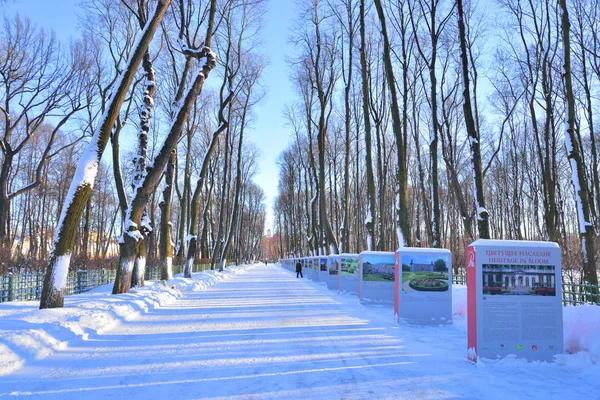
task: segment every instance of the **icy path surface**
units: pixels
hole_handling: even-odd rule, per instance
[[[516,359],[475,365],[466,360],[466,334],[455,326],[435,327],[411,327],[394,325],[391,306],[360,305],[354,297],[335,294],[320,284],[296,277],[276,266],[256,266],[242,274],[198,292],[187,292],[184,297],[103,334],[75,342],[45,359],[35,361],[14,374],[0,377],[0,398],[106,399],[111,398],[139,399],[192,398],[231,399],[433,399],[539,399],[590,398],[600,395],[600,381],[596,368],[577,370],[564,364],[528,363]]]

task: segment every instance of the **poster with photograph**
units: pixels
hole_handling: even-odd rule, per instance
[[[339,283],[338,288],[339,291],[354,294],[358,293],[358,254],[340,254],[340,271],[338,275],[338,279]]]
[[[481,269],[482,277],[482,295],[499,295],[508,296],[519,295],[542,296],[556,296],[556,281],[554,278],[556,274],[555,265],[530,265],[524,264],[520,265],[506,264],[483,264]]]
[[[321,282],[327,282],[328,278],[328,273],[327,269],[328,265],[328,257],[326,256],[321,256],[316,259],[317,265],[316,272],[318,276],[317,280]]]
[[[328,258],[327,285],[328,289],[333,290],[339,290],[339,277],[338,277],[340,265],[340,255],[330,255]]]
[[[330,256],[328,260],[329,263],[329,267],[328,272],[330,276],[337,276],[339,272],[339,268],[340,260],[338,256]]]
[[[327,272],[327,265],[328,259],[325,257],[321,257],[319,260],[319,268],[321,272]]]
[[[396,254],[398,265],[398,276],[395,305],[395,313],[399,321],[418,324],[439,325],[451,324],[452,315],[452,259],[450,251],[443,249],[411,248],[400,248]]]
[[[395,269],[395,254],[392,252],[375,252],[367,251],[360,253],[359,259],[359,298],[363,300],[380,302],[394,304]]]
[[[313,257],[307,257],[305,262],[305,266],[306,270],[305,272],[307,276],[308,279],[314,279],[313,276]]]
[[[388,256],[366,255],[362,261],[362,279],[365,283],[369,281],[376,282],[393,282],[395,278],[394,264],[394,260]]]
[[[341,255],[341,276],[357,276],[358,272],[358,255]]]
[[[553,361],[555,355],[563,352],[562,292],[561,279],[561,252],[557,243],[516,241],[476,240],[467,249],[467,260],[468,338],[468,358],[475,362],[480,357],[494,359],[511,355],[531,360]]]

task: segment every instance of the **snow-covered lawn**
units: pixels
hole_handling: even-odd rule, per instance
[[[317,399],[408,398],[535,399],[600,398],[600,306],[565,307],[564,312],[565,348],[569,354],[558,356],[555,363],[529,362],[520,359],[485,360],[473,365],[466,359],[466,287],[454,286],[453,326],[423,327],[394,324],[392,306],[359,303],[355,296],[332,293],[325,285],[301,279],[276,266],[255,265],[230,268],[223,273],[207,272],[195,274],[193,279],[176,278],[163,285],[151,282],[127,295],[112,296],[108,285],[85,294],[67,297],[65,309],[39,310],[36,301],[0,304],[0,398],[16,396],[31,398],[180,398]]]

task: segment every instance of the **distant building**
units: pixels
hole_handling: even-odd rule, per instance
[[[482,267],[483,286],[502,286],[508,289],[522,288],[523,289],[531,289],[537,287],[544,287],[555,288],[556,284],[555,275],[555,267],[548,265],[507,265],[485,264]]]
[[[434,264],[432,261],[430,264],[424,263],[415,263],[412,259],[409,266],[411,272],[433,272],[434,270]]]

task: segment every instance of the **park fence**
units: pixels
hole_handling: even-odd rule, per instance
[[[0,276],[0,302],[39,300],[41,295],[45,273],[36,271],[31,272],[9,273]],[[100,286],[113,283],[116,275],[116,269],[103,269],[85,270],[70,271],[67,278],[66,294],[69,295],[83,293]],[[160,280],[161,276],[160,266],[147,266],[145,273],[145,280]],[[211,264],[195,264],[192,272],[195,273],[210,270]],[[173,275],[183,273],[184,269],[184,265],[173,265]],[[227,266],[231,266],[235,263],[227,263]]]
[[[563,305],[583,305],[585,304],[600,305],[600,285],[593,285],[584,283],[562,282],[562,293]],[[453,284],[467,285],[466,275],[462,274],[455,274],[453,277]]]

